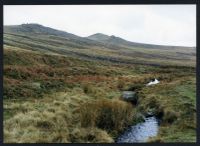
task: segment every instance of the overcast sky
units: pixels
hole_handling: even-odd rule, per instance
[[[24,23],[38,23],[50,27],[57,29],[66,31],[83,37],[91,35],[95,33],[103,33],[109,35],[113,35],[118,36],[130,41],[136,42],[156,44],[169,45],[196,46],[196,5],[51,5],[47,6],[35,5],[26,5],[22,6],[18,5],[16,6],[4,6],[4,25],[16,25]]]

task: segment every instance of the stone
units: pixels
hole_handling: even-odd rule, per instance
[[[127,101],[136,102],[137,101],[137,97],[136,92],[132,91],[123,91],[122,96],[123,100]]]
[[[39,89],[41,88],[41,84],[38,82],[33,82],[30,84],[32,88]]]

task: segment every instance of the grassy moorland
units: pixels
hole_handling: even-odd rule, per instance
[[[161,118],[161,123],[158,136],[151,138],[148,142],[196,142],[196,91],[195,60],[194,51],[189,48],[184,48],[181,55],[181,48],[174,49],[177,54],[169,49],[162,51],[156,48],[148,49],[145,48],[139,49],[130,46],[124,51],[120,45],[118,49],[112,49],[112,45],[107,45],[100,48],[102,42],[96,42],[88,39],[71,36],[68,42],[62,40],[70,37],[63,33],[55,34],[47,34],[43,32],[43,36],[33,38],[37,33],[33,33],[34,35],[27,36],[25,29],[23,29],[24,40],[17,37],[23,31],[20,29],[19,33],[12,31],[12,35],[8,34],[4,32],[4,72],[3,82],[4,88],[4,143],[32,143],[36,142],[45,143],[85,142],[96,143],[105,143],[114,142],[115,138],[128,126],[137,123],[140,119],[140,113],[144,114],[150,111]],[[139,99],[137,106],[121,100],[121,92],[125,90],[137,90]],[[151,78],[158,78],[161,82],[154,86],[145,87],[145,85]],[[80,49],[77,45],[78,40],[85,43],[80,45],[86,48]],[[137,54],[135,58],[130,56],[130,52],[134,54]],[[58,40],[62,44],[56,44]],[[56,39],[59,34],[60,40]],[[50,41],[50,37],[55,38]],[[72,47],[67,47],[70,43]],[[105,60],[109,57],[113,59]],[[70,53],[71,50],[76,53]],[[48,52],[47,48],[51,49]],[[154,55],[154,57],[148,57]]]

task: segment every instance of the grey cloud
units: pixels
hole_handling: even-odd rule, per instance
[[[62,30],[82,36],[87,36],[98,32],[103,33],[110,35],[115,35],[126,39],[130,41],[148,43],[156,44],[173,45],[196,46],[196,5],[106,5],[84,5],[75,6],[71,5],[39,6],[23,6],[17,5],[15,6],[4,6],[4,25],[9,25],[27,23],[38,23],[47,26]]]

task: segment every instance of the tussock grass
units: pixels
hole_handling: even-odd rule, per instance
[[[22,104],[15,104],[14,102],[10,105],[7,103],[10,109],[16,110],[20,107],[22,108],[26,108],[26,112],[17,112],[17,114],[8,119],[4,121],[4,142],[15,143],[55,143],[78,142],[113,142],[112,137],[105,131],[101,129],[94,127],[82,128],[80,122],[80,117],[79,108],[81,103],[88,102],[88,96],[83,96],[79,97],[73,94],[73,92],[69,93],[65,93],[61,92],[61,93],[45,97],[38,102],[32,103],[31,101],[27,101]]]
[[[74,129],[70,134],[70,137],[72,142],[85,143],[106,143],[104,142],[108,143],[112,143],[114,142],[113,140],[107,132],[103,130],[97,128],[91,127],[93,128],[83,128],[77,129],[79,128]]]
[[[170,124],[177,120],[177,118],[181,115],[177,114],[179,113],[172,110],[167,110],[167,108],[164,112],[164,116],[163,121]]]
[[[39,142],[37,143],[46,142],[68,142],[68,128],[64,128],[62,127],[67,127],[68,123],[67,124],[68,121],[64,119],[64,117],[54,114],[53,113],[44,111],[45,112],[34,111],[32,111],[25,114],[22,113],[18,114],[11,119],[7,120],[4,125],[5,131],[4,137],[5,141],[3,142],[22,143],[30,143]]]
[[[80,109],[80,119],[82,127],[97,127],[105,130],[109,132],[110,133],[116,133],[120,132],[131,123],[134,117],[133,112],[133,108],[131,104],[126,102],[114,99],[112,100],[104,99],[100,99],[102,100],[97,100],[93,102],[89,102],[82,105]]]

